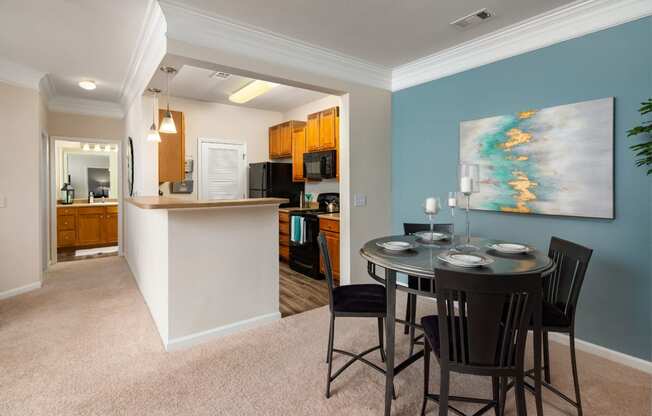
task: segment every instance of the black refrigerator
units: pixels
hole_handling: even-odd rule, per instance
[[[300,198],[300,194],[304,191],[305,187],[304,182],[293,182],[292,177],[292,163],[282,163],[263,162],[249,164],[249,198],[277,197],[290,199],[290,202],[286,204],[281,204],[281,207],[290,207],[299,206]]]

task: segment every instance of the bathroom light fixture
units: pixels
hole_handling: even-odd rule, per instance
[[[255,80],[253,81],[229,96],[229,100],[236,103],[241,104],[245,103],[267,92],[278,85],[277,83],[259,80]]]
[[[156,123],[158,110],[158,95],[162,90],[155,88],[149,88],[148,91],[153,93],[154,97],[153,102],[153,116],[152,123],[148,132],[147,141],[152,142],[161,142],[161,140],[157,127]]]
[[[90,145],[87,143],[86,142],[83,146],[83,151],[90,151]]]
[[[110,152],[111,150],[111,146],[107,144],[106,146],[105,144],[104,151],[105,152]]]
[[[89,90],[95,90],[96,88],[96,84],[94,81],[90,80],[83,80],[78,83],[78,84],[82,89]]]
[[[99,144],[95,144],[94,149],[94,151],[100,152],[101,150],[101,148]]]
[[[163,66],[159,69],[165,73],[166,73],[167,104],[166,111],[159,128],[160,133],[176,134],[177,130],[172,115],[170,111],[170,93],[169,80],[171,75],[177,72],[175,68],[167,66]]]

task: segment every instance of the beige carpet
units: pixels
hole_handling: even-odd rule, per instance
[[[360,365],[354,365],[335,382],[331,400],[324,399],[326,365],[324,361],[328,320],[327,308],[322,308],[287,318],[269,325],[173,353],[164,352],[152,321],[123,258],[112,257],[60,264],[50,276],[43,289],[0,302],[0,415],[381,415],[383,410],[384,383],[380,375]],[[647,375],[580,352],[579,360],[586,415],[650,415],[651,378]],[[393,407],[393,415],[417,415],[420,404],[422,364],[418,363],[400,375],[396,383],[399,396]],[[337,320],[336,346],[359,351],[376,340],[376,320]],[[453,376],[451,391],[455,394],[489,394],[489,382],[480,378]],[[561,346],[553,346],[553,381],[569,392],[567,350]],[[572,409],[550,394],[545,394],[545,415],[574,415]],[[398,349],[402,357],[406,355],[407,337],[400,335]],[[508,396],[508,414],[514,415],[513,394]],[[437,383],[437,367],[433,363],[433,389]],[[429,414],[435,414],[436,405],[431,404]],[[529,407],[533,405],[532,397],[528,395]]]

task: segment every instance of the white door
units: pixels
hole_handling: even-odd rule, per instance
[[[199,146],[200,163],[199,170],[199,199],[205,200],[226,199],[242,199],[246,197],[246,169],[245,148],[243,144],[222,143],[205,139],[199,139]]]

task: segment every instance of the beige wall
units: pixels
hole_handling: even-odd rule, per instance
[[[0,192],[5,198],[5,207],[0,209],[0,297],[7,296],[27,287],[35,287],[40,284],[42,262],[39,207],[40,131],[45,121],[39,116],[41,101],[38,91],[0,83],[0,125],[4,126],[0,139]]]
[[[61,137],[122,140],[124,136],[124,120],[113,118],[84,115],[53,112],[49,112],[47,120],[48,126],[48,131],[51,136],[57,136]]]
[[[196,186],[198,166],[197,151],[198,138],[213,139],[246,144],[247,158],[248,163],[255,163],[269,160],[268,141],[268,127],[282,122],[282,114],[278,112],[268,111],[230,105],[173,97],[171,101],[171,109],[184,112],[185,130],[185,151],[186,159],[194,159],[194,168],[193,177]],[[161,189],[165,194],[169,193],[169,183],[161,184]],[[197,198],[197,190],[195,185],[194,193],[190,197]],[[175,197],[188,197],[188,195],[174,194]]]
[[[391,91],[384,90],[322,76],[282,65],[272,64],[238,54],[193,45],[173,39],[168,39],[167,53],[218,65],[228,72],[231,67],[248,72],[251,77],[265,78],[290,85],[312,86],[327,92],[341,91],[342,106],[341,165],[340,193],[341,197],[341,246],[342,282],[368,282],[366,264],[359,255],[359,250],[366,241],[375,237],[390,233],[391,229],[390,211],[391,207],[391,129]],[[361,207],[352,207],[354,193],[366,194],[368,205]]]

